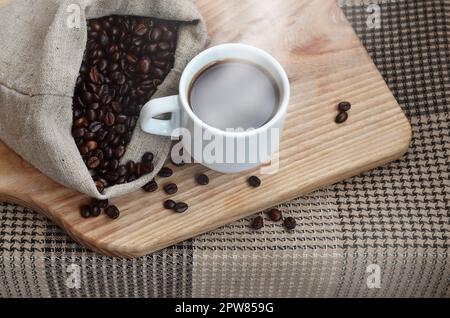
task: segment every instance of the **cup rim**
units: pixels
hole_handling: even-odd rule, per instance
[[[243,137],[244,136],[250,136],[258,134],[266,130],[282,119],[287,112],[290,95],[290,84],[286,72],[279,62],[271,55],[265,51],[256,47],[250,45],[238,43],[228,43],[211,47],[201,52],[190,61],[184,70],[181,77],[179,87],[179,97],[181,101],[181,104],[184,109],[194,121],[198,125],[213,132],[215,135]],[[242,132],[232,132],[224,130],[208,125],[197,116],[192,110],[187,97],[190,83],[197,74],[193,74],[192,76],[188,76],[188,72],[195,62],[200,59],[215,51],[221,50],[226,48],[231,49],[249,50],[262,56],[268,60],[272,65],[281,78],[282,90],[284,93],[280,100],[278,111],[269,121],[260,127]],[[182,91],[183,85],[185,86],[187,91]],[[202,66],[206,67],[209,63]]]

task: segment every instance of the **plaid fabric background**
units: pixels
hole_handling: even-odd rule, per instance
[[[133,260],[104,257],[86,250],[74,242],[58,228],[37,213],[11,204],[0,204],[0,297],[7,297],[217,297],[221,296],[312,297],[367,297],[450,297],[449,221],[450,215],[450,182],[449,173],[450,141],[450,0],[405,0],[379,1],[382,15],[381,29],[368,29],[366,25],[368,1],[344,1],[338,1],[412,123],[414,136],[412,144],[405,159],[345,181],[282,205],[283,214],[296,217],[299,225],[294,233],[288,234],[278,225],[267,223],[262,232],[256,233],[248,229],[248,220],[243,220],[151,255]],[[368,276],[366,269],[369,264],[378,264],[381,270],[381,289],[369,289],[366,283]],[[67,270],[72,263],[80,267],[81,288],[67,289],[66,281],[70,274]]]

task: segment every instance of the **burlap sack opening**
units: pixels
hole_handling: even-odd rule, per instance
[[[170,139],[144,134],[137,125],[122,162],[130,160],[139,161],[145,151],[152,151],[155,155],[155,171],[131,183],[109,187],[101,195],[97,190],[88,170],[83,162],[71,133],[72,123],[72,99],[87,40],[86,19],[101,17],[111,15],[133,15],[185,22],[189,22],[180,27],[174,67],[156,93],[153,98],[169,95],[177,93],[178,80],[185,66],[205,45],[207,34],[205,25],[200,15],[190,0],[72,0],[65,1],[54,0],[15,0],[0,9],[0,138],[10,147],[39,170],[61,184],[100,199],[116,197],[136,190],[151,180],[160,169],[167,157],[171,143]],[[79,28],[73,26],[73,15],[80,12],[80,23]]]

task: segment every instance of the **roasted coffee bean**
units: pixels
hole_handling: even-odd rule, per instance
[[[164,76],[164,71],[161,69],[157,67],[154,67],[152,71],[154,76],[157,78],[163,78]]]
[[[296,223],[295,219],[291,217],[287,217],[284,221],[283,223],[284,227],[288,230],[292,230],[295,229],[297,224]]]
[[[146,192],[154,192],[158,189],[158,185],[155,180],[153,180],[151,181],[142,187],[142,189]]]
[[[102,180],[96,180],[95,183],[97,189],[99,193],[103,193],[104,189],[106,186],[106,182],[105,182]]]
[[[188,205],[186,203],[182,202],[178,202],[177,204],[176,202],[175,211],[178,213],[183,213],[187,211],[188,209]]]
[[[100,108],[100,104],[96,102],[92,103],[88,105],[89,109],[96,111]]]
[[[162,40],[168,42],[166,41],[171,41],[173,38],[173,32],[166,28],[165,27],[163,35]]]
[[[165,209],[169,209],[170,210],[175,209],[176,205],[176,202],[172,200],[166,200],[164,203],[164,207]]]
[[[167,167],[163,167],[158,173],[158,176],[164,178],[168,178],[172,176],[173,174],[173,173],[172,169],[171,169]]]
[[[150,69],[151,63],[150,59],[146,58],[143,58],[139,61],[137,71],[140,73],[145,74],[149,73]]]
[[[264,221],[262,216],[257,216],[252,220],[251,225],[252,229],[256,230],[260,230],[264,225]]]
[[[96,134],[97,141],[101,142],[102,141],[104,140],[108,133],[106,130],[99,130]]]
[[[97,116],[97,115],[95,111],[96,110],[89,109],[87,110],[86,111],[86,115],[85,115],[87,120],[90,122],[94,122],[96,120]]]
[[[166,62],[166,61],[159,60],[155,60],[153,63],[153,65],[159,68],[165,68],[167,63]]]
[[[86,141],[90,141],[95,139],[96,138],[96,134],[92,132],[88,131],[87,131],[84,136],[84,140]]]
[[[99,62],[98,67],[98,68],[100,72],[104,72],[106,69],[108,65],[108,61],[104,59],[103,59]]]
[[[176,184],[172,183],[170,183],[164,186],[164,190],[168,195],[172,195],[178,192],[178,188]]]
[[[273,208],[267,213],[269,217],[272,221],[277,222],[281,220],[282,218],[282,212],[279,210],[275,208]]]
[[[94,121],[90,123],[88,127],[89,130],[94,133],[98,132],[102,127],[102,124],[100,122]]]
[[[135,174],[136,172],[136,165],[134,161],[128,161],[126,165],[127,169],[130,175],[131,174]]]
[[[86,164],[89,169],[94,169],[98,167],[100,163],[100,161],[98,157],[92,156],[94,157],[90,157],[87,161]]]
[[[99,168],[103,170],[107,170],[109,166],[109,161],[105,160],[103,161],[102,161],[99,167]]]
[[[173,159],[171,156],[170,161],[174,166],[181,167],[185,165],[185,163],[181,158],[176,160],[175,162],[174,157]]]
[[[139,178],[139,177],[143,175],[142,171],[142,167],[141,163],[137,162],[139,163],[136,163],[135,170],[135,176]]]
[[[127,180],[126,176],[121,176],[117,179],[116,184],[123,184],[127,182]]]
[[[104,155],[102,150],[100,149],[95,150],[92,154],[92,155],[96,157],[100,160],[103,160],[105,155]]]
[[[113,74],[112,72],[111,78],[116,84],[121,85],[125,83],[126,82],[126,78],[124,74],[120,72],[114,72]]]
[[[345,122],[346,120],[347,122],[348,117],[348,113],[346,112],[340,112],[336,117],[335,121],[337,124],[341,124]]]
[[[144,50],[148,53],[155,53],[157,51],[158,47],[158,45],[156,44],[149,44],[144,47]]]
[[[258,177],[254,176],[251,176],[248,180],[249,185],[255,188],[259,187],[261,185],[261,181]]]
[[[84,127],[88,126],[88,122],[86,118],[85,117],[82,117],[78,118],[78,119],[74,121],[73,126],[76,127]]]
[[[170,44],[166,42],[160,42],[158,46],[160,50],[164,50],[163,51],[171,49],[170,48]]]
[[[126,58],[127,62],[130,64],[134,64],[138,62],[138,58],[135,55],[131,54],[127,54],[125,58]]]
[[[119,175],[120,176],[122,177],[127,175],[127,171],[128,173],[126,166],[122,165],[120,165],[117,169],[117,171]]]
[[[122,124],[118,124],[114,126],[114,130],[119,134],[121,135],[125,133],[127,130],[126,125]]]
[[[108,45],[109,43],[109,39],[107,35],[105,34],[101,34],[100,37],[99,41],[102,47],[104,47]]]
[[[150,40],[157,42],[161,40],[162,34],[162,30],[158,27],[155,28],[154,27],[150,35]]]
[[[88,147],[85,145],[84,145],[80,147],[79,150],[80,154],[83,156],[85,156],[90,152]]]
[[[111,103],[112,99],[112,96],[108,94],[105,94],[101,96],[101,102],[103,105],[107,105]]]
[[[119,178],[120,177],[118,173],[119,172],[113,171],[108,172],[105,176],[105,178],[108,182],[112,183],[115,183]]]
[[[91,215],[91,207],[88,205],[83,205],[80,210],[80,213],[83,218],[89,218]]]
[[[107,146],[108,147],[102,147],[103,149],[104,157],[108,159],[112,158],[113,156],[113,152],[111,148]]]
[[[207,185],[209,184],[209,180],[208,176],[204,174],[201,174],[196,177],[196,182],[200,185]]]
[[[106,208],[109,204],[109,203],[108,199],[104,199],[106,200],[94,200],[93,205],[99,207],[101,209],[102,209]]]
[[[116,146],[118,147],[114,148],[114,151],[113,152],[115,157],[120,159],[125,153],[125,147],[121,145],[122,146]]]
[[[342,112],[346,112],[350,110],[351,108],[351,104],[348,102],[345,101],[338,104],[338,110]]]
[[[119,161],[117,159],[113,159],[109,161],[108,169],[113,170],[113,171],[118,169],[119,165]]]
[[[138,23],[134,28],[134,33],[139,36],[141,36],[145,35],[148,31],[148,30],[147,26],[143,23]]]
[[[115,112],[119,114],[118,116],[123,116],[125,115],[120,115],[120,113],[121,113],[123,109],[121,104],[120,103],[115,101],[116,102],[112,102],[111,106],[114,112]]]
[[[141,165],[141,171],[142,175],[145,175],[150,173],[154,171],[154,167],[153,163],[149,162],[142,162]]]
[[[142,156],[142,160],[141,160],[143,163],[150,162],[150,163],[153,162],[154,157],[153,153],[149,152],[147,152]]]
[[[98,217],[100,215],[101,211],[101,210],[98,206],[94,205],[92,206],[91,207],[91,216],[94,217]]]
[[[125,115],[120,114],[116,116],[116,120],[115,120],[117,124],[126,124],[127,118],[129,118]]]
[[[78,128],[74,130],[73,129],[72,136],[75,138],[79,138],[83,137],[86,131],[85,128]]]
[[[90,140],[92,141],[89,141],[85,144],[89,151],[93,151],[97,149],[98,145],[96,141]]]
[[[115,206],[114,205],[110,205],[105,209],[105,213],[112,219],[117,219],[120,215],[120,213],[119,209]]]

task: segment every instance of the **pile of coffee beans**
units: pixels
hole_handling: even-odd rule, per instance
[[[101,194],[106,187],[131,182],[153,171],[153,153],[147,153],[140,162],[130,162],[121,165],[121,160],[132,137],[142,106],[149,101],[151,97],[173,67],[175,50],[177,45],[178,23],[143,17],[127,16],[110,16],[102,18],[88,20],[88,37],[86,49],[76,84],[73,101],[73,124],[72,133],[81,155],[96,184],[98,190]],[[111,207],[110,214],[114,216],[119,214]],[[153,190],[154,184],[146,189]]]
[[[283,226],[286,230],[291,231],[295,229],[297,224],[295,219],[291,217],[287,217],[283,220],[283,219],[282,212],[275,208],[273,208],[267,212],[267,215],[271,221],[276,222],[283,221]],[[250,227],[255,230],[259,230],[263,228],[264,224],[264,220],[262,216],[256,216],[256,217],[252,219],[250,223]]]
[[[338,110],[339,112],[335,119],[335,121],[337,124],[341,124],[347,121],[348,117],[348,112],[351,108],[351,104],[348,102],[345,101],[338,104]]]

